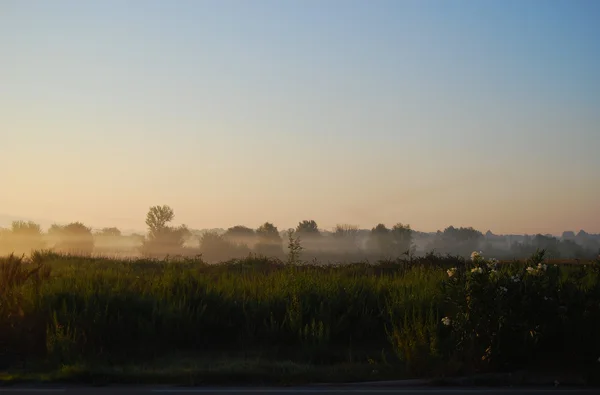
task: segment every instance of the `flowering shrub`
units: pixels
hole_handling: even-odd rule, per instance
[[[554,356],[556,361],[593,362],[600,353],[600,343],[597,338],[600,331],[600,287],[598,266],[591,270],[587,268],[550,267],[545,263],[544,250],[533,255],[525,265],[519,263],[500,265],[498,261],[485,259],[481,252],[473,252],[470,265],[464,270],[450,269],[442,291],[445,296],[445,315],[440,324],[456,347],[451,353],[453,357],[461,360],[463,366],[479,370],[527,365]]]

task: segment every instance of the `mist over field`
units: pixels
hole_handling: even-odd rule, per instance
[[[146,217],[147,231],[126,234],[116,227],[94,229],[80,222],[63,225],[54,224],[45,230],[36,222],[15,220],[7,228],[0,228],[0,254],[29,254],[33,251],[46,250],[77,255],[136,258],[142,257],[163,258],[169,256],[201,257],[206,262],[213,263],[256,255],[278,258],[284,260],[293,252],[298,261],[328,263],[405,259],[432,254],[468,257],[474,251],[484,251],[486,255],[505,260],[525,258],[538,250],[545,250],[548,257],[554,259],[593,259],[600,256],[600,235],[587,233],[583,229],[577,232],[565,231],[559,236],[537,234],[531,235],[508,234],[502,235],[467,227],[449,226],[436,232],[422,232],[411,228],[410,224],[378,224],[366,229],[350,224],[340,224],[332,229],[321,229],[315,220],[300,221],[294,229],[279,229],[275,224],[267,222],[255,229],[242,225],[238,225],[225,229],[191,229],[184,225],[172,226],[175,214],[171,207],[163,205],[150,207]]]

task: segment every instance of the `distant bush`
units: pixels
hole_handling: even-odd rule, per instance
[[[483,235],[480,231],[476,230],[471,227],[463,227],[457,228],[453,226],[449,226],[443,231],[438,231],[426,247],[425,250],[430,251],[434,250],[440,252],[468,257],[471,252],[480,249],[480,245],[484,239]]]
[[[30,254],[32,251],[44,249],[45,245],[42,232],[40,225],[30,221],[14,221],[12,224],[10,229],[4,229],[0,231],[0,250],[4,253],[13,253],[17,255]]]
[[[315,220],[303,220],[296,226],[295,232],[300,236],[304,238],[308,238],[308,239],[321,236],[321,233]]]
[[[94,249],[94,237],[90,228],[79,222],[75,222],[64,226],[54,225],[49,229],[49,235],[54,241],[54,245],[53,250],[59,253],[86,256],[91,255]]]
[[[203,260],[210,263],[245,257],[249,255],[251,251],[249,247],[244,244],[236,243],[230,240],[223,235],[220,235],[215,232],[206,232],[200,239],[200,252],[202,255]]]
[[[223,236],[228,239],[232,241],[239,241],[241,240],[246,241],[255,239],[256,234],[254,230],[245,226],[240,225],[236,225],[227,229]]]
[[[112,237],[116,238],[121,236],[121,232],[118,228],[114,227],[105,227],[100,230],[96,235],[102,237]]]
[[[153,232],[144,240],[140,249],[143,256],[150,257],[163,257],[169,255],[181,255],[184,251],[184,244],[186,239],[190,234],[188,229],[184,225],[179,227],[167,227],[158,231]]]
[[[254,253],[268,257],[281,257],[284,255],[283,246],[283,241],[276,226],[268,222],[266,222],[256,230],[257,242],[254,247]]]

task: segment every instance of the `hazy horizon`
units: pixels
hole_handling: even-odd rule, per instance
[[[269,220],[281,229],[295,226],[300,220],[313,219],[325,230],[344,222],[364,227],[401,222],[427,233],[450,226],[468,226],[501,234],[559,234],[566,230],[600,233],[600,39],[600,3],[595,1],[525,1],[481,2],[455,1],[179,1],[175,2],[106,0],[101,2],[8,0],[0,4],[0,49],[4,57],[0,82],[0,214],[63,223],[79,221],[91,226],[143,230],[148,207],[165,203],[175,210],[175,222],[194,228],[225,228],[239,224],[255,227]]]
[[[45,218],[44,219],[21,216],[7,215],[0,212],[0,229],[4,228],[10,229],[12,222],[17,221],[33,222],[41,226],[43,231],[47,231],[50,226],[54,224],[63,226],[75,222],[83,222],[76,219],[72,219],[60,221],[56,221]],[[491,231],[493,235],[551,235],[555,237],[560,237],[565,232],[571,231],[577,234],[580,230],[594,235],[598,233],[582,228],[565,229],[557,233],[531,232],[499,232],[489,227],[475,229],[485,234],[487,231]],[[254,224],[236,223],[225,226],[215,226],[209,227],[191,225],[184,220],[176,218],[172,224],[178,226],[184,224],[191,230],[212,230],[217,229],[226,230],[232,227],[241,225],[252,229],[256,229],[269,220]],[[98,226],[92,223],[83,223],[93,230],[99,231],[105,228],[115,227],[126,234],[129,233],[140,233],[145,234],[148,230],[146,225],[142,224],[132,227],[119,227],[114,225],[106,225]],[[334,232],[337,225],[347,225],[356,226],[362,230],[369,230],[379,224],[358,224],[341,221],[331,226],[323,226],[316,220],[320,231]],[[443,230],[451,226],[458,228],[463,227],[468,228],[472,226],[465,224],[449,224],[437,229],[424,229],[413,226],[410,227],[414,231],[426,233],[435,233]],[[295,222],[297,223],[283,225],[274,223],[280,232],[287,232],[290,228],[295,229],[300,221]],[[399,222],[388,221],[383,224],[390,228]],[[302,220],[311,219],[315,218],[306,218]]]

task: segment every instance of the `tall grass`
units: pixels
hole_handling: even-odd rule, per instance
[[[276,260],[252,256],[215,265],[207,265],[199,259],[155,260],[119,260],[37,253],[29,261],[13,257],[5,258],[0,264],[2,286],[0,320],[0,345],[13,344],[13,349],[6,351],[5,364],[15,363],[16,359],[7,356],[21,355],[26,361],[44,357],[55,363],[139,361],[181,352],[204,356],[218,355],[257,356],[321,364],[375,360],[391,364],[400,363],[416,376],[433,372],[447,373],[455,346],[453,334],[439,321],[453,309],[447,300],[453,293],[443,286],[447,281],[446,270],[453,266],[464,269],[469,265],[461,258],[431,256],[409,260],[339,265],[289,264]],[[596,278],[581,269],[564,272],[565,284],[591,283],[586,287],[568,288],[574,309],[599,290]],[[28,348],[26,327],[43,334],[44,348],[36,352]],[[578,336],[594,336],[579,329]],[[459,293],[453,297],[458,300],[465,295]]]

